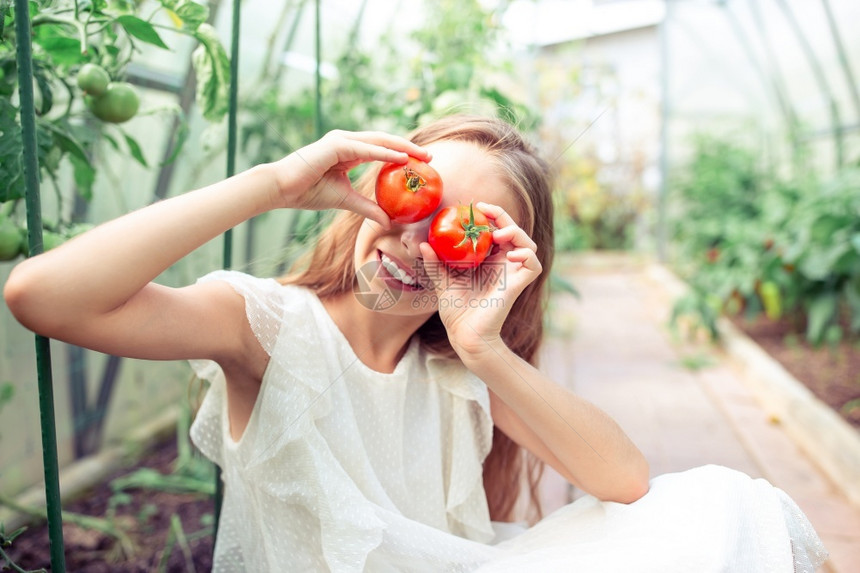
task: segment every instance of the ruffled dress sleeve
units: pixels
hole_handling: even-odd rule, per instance
[[[196,282],[224,281],[231,285],[245,300],[247,318],[252,330],[263,348],[270,356],[273,352],[283,320],[282,285],[273,279],[260,279],[240,272],[220,270],[207,274]],[[191,432],[192,440],[204,455],[220,466],[224,466],[224,435],[222,431],[225,427],[227,402],[224,375],[219,365],[209,360],[190,360],[190,364],[196,376],[211,383],[210,388],[192,427]]]
[[[450,521],[457,523],[450,528],[465,537],[483,542],[491,541],[496,535],[489,518],[489,511],[483,483],[483,463],[492,448],[493,424],[490,409],[489,395],[486,385],[457,361],[432,357],[428,362],[428,374],[445,391],[451,395],[452,408],[450,438],[443,448],[449,460],[449,467],[447,472],[448,490],[446,507]]]

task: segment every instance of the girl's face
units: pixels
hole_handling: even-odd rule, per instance
[[[358,233],[355,248],[355,267],[358,274],[357,298],[367,306],[372,305],[375,310],[411,315],[432,314],[436,309],[427,302],[434,299],[431,292],[420,285],[427,278],[419,249],[420,243],[427,241],[430,224],[436,212],[429,217],[412,224],[393,224],[387,232],[373,221],[365,220]],[[459,141],[440,141],[425,146],[432,154],[431,166],[440,174],[443,184],[443,195],[439,210],[447,206],[482,201],[500,206],[516,220],[521,220],[513,196],[498,173],[498,169],[481,148],[471,143]],[[426,273],[433,273],[432,269],[427,269]]]

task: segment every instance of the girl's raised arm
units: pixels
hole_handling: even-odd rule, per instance
[[[152,283],[164,270],[203,244],[255,215],[277,208],[329,209],[338,208],[353,210],[387,227],[389,219],[375,203],[355,193],[349,182],[347,171],[365,161],[405,162],[408,154],[426,159],[427,152],[404,139],[377,132],[334,132],[274,163],[258,166],[221,182],[145,207],[102,225],[50,251],[23,261],[14,269],[4,288],[4,299],[14,315],[25,327],[49,337],[112,354],[149,359],[211,358],[220,362],[240,358],[253,338],[245,324],[243,300],[224,284],[213,283],[174,289]]]

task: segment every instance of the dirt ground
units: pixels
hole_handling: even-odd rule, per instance
[[[107,535],[68,524],[64,525],[64,540],[67,572],[104,573],[206,572],[211,570],[213,545],[212,528],[213,501],[209,496],[198,494],[178,494],[146,489],[128,490],[129,498],[115,508],[115,520],[132,542],[133,550],[130,555],[124,555],[120,544]],[[119,471],[81,498],[64,506],[65,511],[104,517],[109,508],[113,492],[109,486],[110,481],[142,467],[155,469],[168,474],[177,455],[175,439],[164,443],[138,461],[134,466]],[[9,555],[16,564],[26,570],[46,569],[51,572],[47,527],[43,524],[30,527],[13,542]],[[186,539],[186,552],[179,543],[171,543],[171,551],[165,556],[173,515],[178,516]],[[4,570],[0,559],[0,570]]]
[[[812,347],[804,339],[803,334],[796,334],[788,321],[775,322],[762,318],[752,321],[736,318],[732,321],[798,380],[810,389],[814,395],[833,409],[854,427],[860,430],[860,340],[845,341],[835,348],[826,346]]]

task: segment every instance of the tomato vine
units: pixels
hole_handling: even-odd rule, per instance
[[[96,158],[98,146],[106,144],[146,167],[150,166],[139,143],[120,124],[138,115],[151,114],[164,109],[141,109],[138,90],[127,81],[128,67],[146,45],[171,51],[163,33],[193,37],[198,44],[192,60],[197,79],[197,102],[205,119],[218,122],[227,113],[230,77],[229,59],[213,27],[207,23],[209,8],[192,0],[159,0],[148,15],[139,3],[122,0],[29,1],[33,51],[33,80],[35,86],[40,179],[51,181],[62,206],[59,181],[61,169],[69,169],[77,192],[84,201],[91,199],[98,171]],[[18,76],[16,56],[15,11],[9,2],[0,2],[0,205],[4,205],[1,221],[7,230],[4,237],[11,242],[10,223],[21,227],[17,206],[24,193],[21,129],[17,104]],[[71,221],[59,221],[46,228],[66,238],[73,232]],[[187,129],[177,129],[173,148],[181,148]],[[181,117],[179,106],[172,106],[168,111]],[[158,19],[168,21],[173,25],[160,24]],[[10,253],[13,249],[7,244],[4,252]]]

